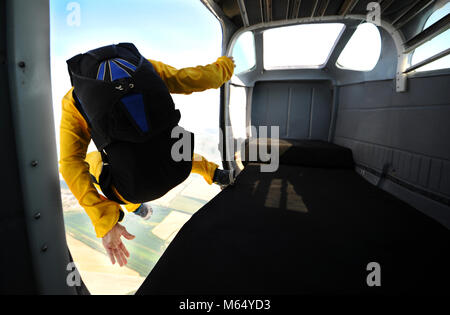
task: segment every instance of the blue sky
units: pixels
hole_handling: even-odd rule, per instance
[[[157,60],[178,68],[208,64],[215,61],[221,54],[222,33],[219,22],[199,0],[50,0],[51,29],[52,86],[56,128],[59,139],[59,131],[61,99],[70,88],[70,82],[65,61],[77,54],[102,46],[122,42],[133,42],[146,58]],[[186,96],[174,96],[175,102],[182,113],[182,126],[196,133],[208,133],[218,128],[219,110],[219,91],[215,90]],[[68,17],[75,12],[71,3],[75,3],[79,8],[79,26],[68,23]]]
[[[59,55],[70,52],[71,43],[86,41],[90,42],[94,39],[99,42],[111,42],[129,41],[134,42],[138,47],[141,43],[159,50],[179,51],[185,49],[191,50],[197,47],[204,47],[208,48],[212,46],[219,51],[217,36],[220,31],[220,25],[199,0],[88,0],[69,1],[59,0],[51,0],[52,39],[54,40],[53,52]],[[81,22],[79,27],[72,27],[67,24],[67,17],[70,12],[66,8],[71,1],[80,4],[81,14]]]

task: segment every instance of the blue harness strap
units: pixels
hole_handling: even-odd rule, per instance
[[[125,106],[131,116],[136,123],[143,132],[148,132],[149,128],[146,118],[145,106],[142,94],[129,94],[121,99],[121,101]]]

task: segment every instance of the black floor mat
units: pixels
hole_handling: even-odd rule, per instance
[[[249,164],[239,178],[236,187],[229,187],[193,216],[176,237],[139,290],[137,294],[315,294],[356,293],[361,294],[436,293],[449,294],[449,265],[450,233],[446,228],[397,199],[371,185],[351,170],[307,168],[281,165],[277,173],[261,173],[259,164]],[[381,267],[381,287],[367,287],[366,278],[369,273],[366,269],[369,262],[378,262]]]
[[[260,157],[259,152],[260,147],[265,148],[269,155],[271,151],[271,146],[276,146],[279,151],[279,163],[285,165],[290,165],[311,167],[332,168],[354,168],[354,163],[351,150],[347,148],[323,141],[313,140],[273,139],[267,138],[259,138],[255,139],[247,139],[244,143],[242,150],[244,158],[244,164],[251,162],[261,163],[266,161]],[[253,150],[254,154],[253,156],[248,153]],[[256,155],[256,159],[252,158]]]

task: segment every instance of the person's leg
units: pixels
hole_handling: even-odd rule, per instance
[[[146,220],[150,219],[153,214],[153,209],[150,205],[146,204],[141,204],[139,205],[133,205],[127,208],[128,205],[125,206],[126,209],[136,215],[141,217],[142,219]],[[138,208],[133,207],[135,206],[138,206]]]
[[[129,212],[134,212],[143,204],[133,204],[129,203],[131,204],[125,204],[123,207]]]
[[[125,203],[122,207],[123,208],[128,212],[133,213],[142,217],[145,219],[149,218],[153,212],[153,210],[149,207],[142,207],[145,205],[141,204],[134,204],[127,201],[122,197],[115,187],[112,187],[113,191],[120,200]]]
[[[202,176],[208,184],[212,185],[214,183],[219,185],[223,187],[234,184],[234,171],[221,170],[217,164],[210,162],[202,156],[198,154],[194,153],[192,167],[192,173],[198,174]]]
[[[192,171],[190,172],[201,175],[209,185],[212,185],[214,181],[214,176],[216,171],[219,167],[218,165],[212,162],[210,162],[205,158],[202,156],[198,154],[194,153],[192,167]]]
[[[141,218],[145,220],[149,220],[153,214],[153,210],[151,206],[143,204],[134,204],[129,202],[124,198],[122,196],[113,185],[112,189],[116,196],[125,204],[121,205],[121,207],[126,211],[134,214],[141,217]]]
[[[101,188],[99,184],[99,181],[103,166],[103,163],[101,153],[97,151],[87,154],[85,161],[89,164],[89,171],[92,177],[94,184],[97,189],[101,191]],[[114,192],[119,199],[125,203],[125,205],[122,205],[125,210],[129,212],[136,212],[141,206],[141,204],[133,204],[128,202],[119,194],[117,190],[113,187]]]

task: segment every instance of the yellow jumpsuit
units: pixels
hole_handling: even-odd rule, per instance
[[[120,205],[100,195],[91,177],[92,174],[98,181],[102,168],[101,156],[99,152],[93,152],[87,155],[88,146],[91,140],[90,130],[85,120],[76,108],[71,89],[64,97],[62,101],[62,115],[60,129],[60,171],[69,188],[80,204],[85,210],[94,225],[97,237],[104,237],[114,226],[119,221],[120,211]],[[149,60],[168,88],[170,93],[189,94],[213,88],[218,88],[230,79],[234,70],[234,62],[227,57],[220,57],[217,61],[209,65],[178,69],[157,61]],[[214,163],[208,162],[205,158],[194,154],[192,172],[202,175],[208,183],[212,184],[214,173],[218,166]],[[126,203],[125,207],[127,211],[134,211],[140,206],[126,202],[113,186],[114,191],[119,199]]]

